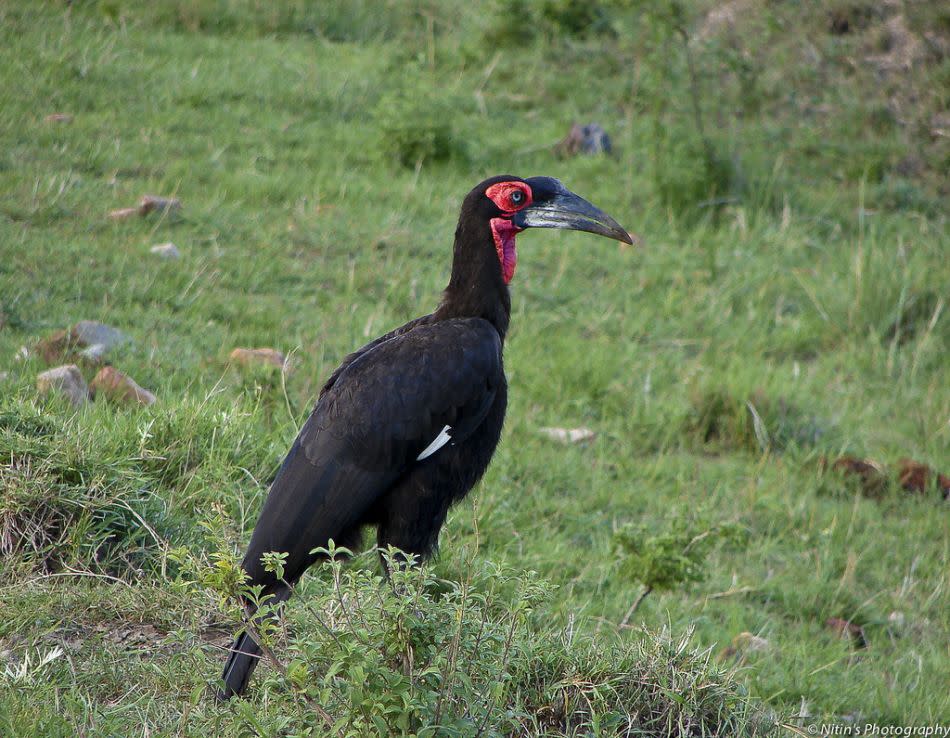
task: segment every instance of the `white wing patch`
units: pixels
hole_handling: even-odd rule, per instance
[[[448,443],[451,439],[449,432],[452,426],[446,425],[440,432],[436,438],[421,452],[417,458],[417,461],[422,460],[432,455]]]

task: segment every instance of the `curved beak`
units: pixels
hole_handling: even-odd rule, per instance
[[[532,227],[565,229],[588,232],[614,239],[629,244],[634,244],[634,238],[610,216],[587,201],[565,188],[558,182],[559,187],[552,197],[528,206],[514,215],[512,221],[515,226],[522,229]]]

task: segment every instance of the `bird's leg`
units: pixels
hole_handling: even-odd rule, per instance
[[[407,578],[401,575],[422,565],[437,548],[439,531],[446,517],[449,501],[447,497],[437,495],[421,496],[417,490],[403,488],[390,499],[389,514],[384,517],[379,527],[377,538],[381,561],[388,582],[397,596],[405,597],[411,593],[400,583]],[[415,604],[412,611],[416,618],[422,619],[423,613]],[[414,511],[413,515],[406,515],[409,510]],[[414,495],[415,499],[406,499],[410,495]]]
[[[394,570],[406,568],[414,563],[418,565],[429,557],[437,547],[439,532],[446,518],[452,495],[438,486],[422,485],[417,478],[393,490],[386,499],[385,507],[381,512],[377,536],[377,542],[387,574],[390,579]],[[398,550],[390,557],[389,565],[382,555],[390,546]],[[407,556],[412,555],[414,562]]]

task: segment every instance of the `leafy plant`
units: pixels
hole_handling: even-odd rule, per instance
[[[300,731],[338,735],[468,736],[521,734],[572,735],[606,729],[621,733],[635,729],[650,731],[681,721],[685,714],[708,734],[754,735],[767,729],[732,689],[728,677],[716,673],[705,659],[688,648],[688,636],[675,642],[651,636],[642,643],[622,645],[583,641],[546,625],[533,614],[553,596],[554,588],[531,572],[516,572],[488,561],[470,562],[466,578],[458,583],[438,578],[431,568],[414,564],[413,556],[391,549],[381,552],[390,575],[384,576],[375,564],[375,550],[347,564],[351,552],[333,546],[315,551],[328,559],[316,572],[317,582],[284,608],[270,608],[257,589],[242,582],[236,560],[228,548],[200,556],[181,550],[175,554],[182,562],[180,583],[188,589],[209,590],[223,603],[237,593],[259,606],[260,617],[248,624],[263,647],[271,671],[259,670],[254,690],[289,692],[298,710],[286,720]],[[269,553],[263,562],[279,579],[283,577],[283,554]],[[213,520],[207,524],[211,540],[224,543]],[[243,717],[260,732],[268,730],[250,713]],[[670,689],[685,697],[677,700],[663,699]]]
[[[420,83],[384,96],[377,105],[376,116],[383,150],[398,161],[402,166],[412,168],[424,163],[443,162],[453,159],[466,160],[468,152],[462,133],[454,124],[454,118],[463,102],[454,96],[445,97],[432,95],[430,89]]]
[[[642,523],[630,523],[616,532],[614,538],[622,575],[643,585],[643,590],[628,610],[621,624],[625,626],[646,596],[656,589],[672,589],[680,585],[701,581],[706,577],[708,554],[717,543],[723,540],[736,537],[740,530],[733,524],[720,524],[709,527],[688,519],[675,518],[668,530],[659,532]]]

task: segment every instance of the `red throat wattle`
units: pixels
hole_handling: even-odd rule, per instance
[[[517,259],[515,236],[521,229],[517,228],[508,218],[500,217],[489,220],[498,257],[501,267],[504,284],[509,284],[514,275]]]
[[[513,224],[510,217],[498,217],[490,220],[492,233],[505,284],[509,284],[514,275],[517,259],[515,237],[521,229]],[[533,194],[529,185],[521,181],[503,181],[492,185],[486,189],[485,194],[502,212],[511,215],[532,203]]]

